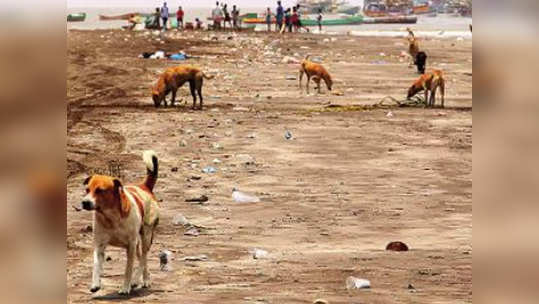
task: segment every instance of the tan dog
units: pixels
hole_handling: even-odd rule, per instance
[[[120,290],[119,294],[129,294],[133,285],[139,285],[142,275],[142,287],[146,288],[150,286],[147,256],[153,241],[155,230],[159,220],[159,209],[153,191],[158,175],[158,159],[153,151],[145,151],[142,156],[147,169],[147,175],[144,181],[139,185],[123,186],[119,179],[107,176],[94,175],[85,180],[86,194],[81,203],[83,209],[94,212],[94,259],[91,292],[97,292],[101,287],[101,277],[103,269],[105,250],[108,245],[127,249],[127,261],[123,286]],[[133,281],[132,278],[135,255],[139,260],[139,269]]]
[[[420,52],[419,43],[413,32],[410,28],[406,28],[409,34],[407,38],[409,46],[408,49],[408,54],[410,55],[411,59],[409,66],[415,65],[417,54]]]
[[[162,74],[161,74],[156,84],[152,89],[152,97],[156,108],[157,106],[158,108],[163,100],[165,107],[167,106],[166,97],[172,91],[172,96],[171,105],[174,106],[177,90],[187,82],[189,82],[191,93],[193,97],[193,110],[196,106],[197,93],[200,100],[200,109],[203,109],[203,99],[202,94],[203,78],[211,79],[215,76],[208,76],[198,68],[186,65],[183,65],[169,68]]]
[[[425,101],[428,107],[432,107],[435,105],[436,91],[440,87],[441,99],[441,107],[444,108],[445,96],[445,80],[442,71],[438,70],[434,70],[430,72],[422,75],[421,75],[419,79],[415,81],[408,91],[407,99],[409,100],[419,92],[424,90],[425,94]],[[429,101],[428,95],[429,91],[431,93]]]
[[[321,93],[321,88],[320,83],[323,78],[329,91],[331,91],[333,83],[331,75],[327,71],[322,65],[313,62],[309,60],[310,55],[307,55],[301,63],[299,74],[299,85],[300,91],[302,88],[302,83],[303,75],[306,74],[307,76],[307,81],[306,90],[309,94],[309,84],[312,78],[317,85],[318,93]]]

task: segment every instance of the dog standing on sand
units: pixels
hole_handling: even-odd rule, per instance
[[[442,71],[438,70],[432,70],[434,71],[421,75],[412,85],[408,91],[407,99],[409,100],[419,92],[424,90],[425,98],[425,103],[427,103],[427,107],[434,107],[435,103],[436,96],[436,92],[439,87],[441,95],[441,107],[444,108],[445,96],[445,79]],[[429,95],[430,91],[430,99],[428,99]]]
[[[106,247],[110,245],[127,249],[127,260],[123,286],[118,293],[125,295],[130,293],[132,286],[139,285],[144,288],[149,288],[150,280],[147,262],[147,256],[153,241],[155,230],[159,220],[159,209],[153,191],[158,175],[158,159],[153,151],[147,151],[142,154],[147,171],[147,176],[141,184],[136,185],[124,186],[120,180],[112,177],[95,175],[87,178],[84,182],[86,194],[81,203],[83,210],[94,211],[93,229],[94,233],[94,244],[92,285],[90,290],[93,294],[101,288],[101,278]],[[133,267],[135,256],[139,258],[139,264],[137,273],[133,279]]]
[[[309,84],[312,78],[317,85],[318,93],[321,93],[321,87],[320,83],[323,79],[329,91],[331,91],[333,83],[331,75],[327,71],[322,65],[313,62],[309,60],[310,55],[307,55],[301,63],[299,74],[299,87],[302,91],[302,83],[303,75],[306,74],[307,76],[306,92],[309,93]]]
[[[189,82],[191,94],[193,98],[193,109],[196,109],[197,92],[200,100],[200,105],[199,109],[202,110],[203,104],[202,88],[204,79],[213,79],[215,76],[208,76],[198,68],[186,65],[180,65],[180,66],[168,68],[163,74],[161,74],[156,84],[152,89],[152,96],[155,107],[159,107],[162,101],[166,107],[167,105],[166,96],[172,92],[172,96],[171,105],[174,106],[177,90],[187,82]]]

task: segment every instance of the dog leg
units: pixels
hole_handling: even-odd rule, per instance
[[[126,267],[125,271],[124,284],[122,288],[119,292],[120,295],[126,295],[130,293],[131,289],[131,283],[133,271],[133,266],[135,258],[136,252],[136,243],[135,241],[131,241],[128,246],[127,250],[127,260]]]
[[[311,77],[310,75],[307,75],[307,79],[306,90],[307,94],[309,94],[310,88],[309,89],[310,85]]]
[[[430,99],[431,107],[434,107],[435,105],[435,101],[437,88],[436,85],[432,91],[431,89],[431,94]]]
[[[192,109],[196,109],[196,102],[197,96],[196,98],[195,82],[193,81],[189,81],[190,88],[191,94],[193,98],[193,104]]]
[[[317,76],[315,77],[313,77],[313,81],[315,82],[317,86],[316,88],[318,92],[318,94],[321,94],[321,78]]]
[[[304,73],[305,72],[301,69],[299,73],[299,87],[301,93],[302,90],[302,81]]]
[[[107,245],[101,244],[97,244],[94,249],[94,262],[93,266],[92,285],[90,291],[93,293],[97,292],[101,287],[101,277],[103,270],[104,253],[106,246]]]
[[[147,255],[149,251],[152,244],[153,238],[153,232],[154,226],[146,226],[142,235],[142,250],[141,261],[140,259],[142,269],[143,279],[143,283],[142,288],[151,288],[150,275],[147,264]]]
[[[202,85],[200,85],[200,86],[197,90],[199,98],[200,108],[201,111],[203,108],[203,104],[202,89]]]
[[[443,81],[441,81],[440,85],[441,101],[441,107],[444,108],[445,98],[445,82]]]
[[[172,90],[172,97],[171,104],[172,108],[174,106],[177,92],[177,90]]]
[[[426,105],[426,107],[429,107],[430,106],[430,102],[428,98],[429,94],[428,95],[429,91],[426,87],[424,90],[424,101]]]

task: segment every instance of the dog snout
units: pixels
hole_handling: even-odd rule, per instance
[[[89,211],[95,210],[94,209],[95,207],[93,202],[88,200],[83,200],[81,203],[82,209]]]

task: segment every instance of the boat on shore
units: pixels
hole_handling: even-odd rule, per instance
[[[86,13],[72,13],[67,15],[67,22],[81,22],[85,21],[86,17]]]
[[[354,15],[356,16],[348,15],[343,15],[338,17],[330,19],[322,19],[322,26],[329,26],[350,25],[357,25],[363,23],[364,16],[360,15]],[[264,17],[260,17],[252,18],[254,14],[249,14],[250,18],[246,18],[242,19],[242,23],[249,24],[266,24],[266,21]],[[301,22],[303,26],[318,26],[318,21],[314,18],[302,18]],[[275,18],[272,18],[272,24],[275,24],[276,22]]]
[[[417,23],[418,18],[414,16],[388,16],[384,17],[365,17],[363,23],[368,24],[413,24]]]

